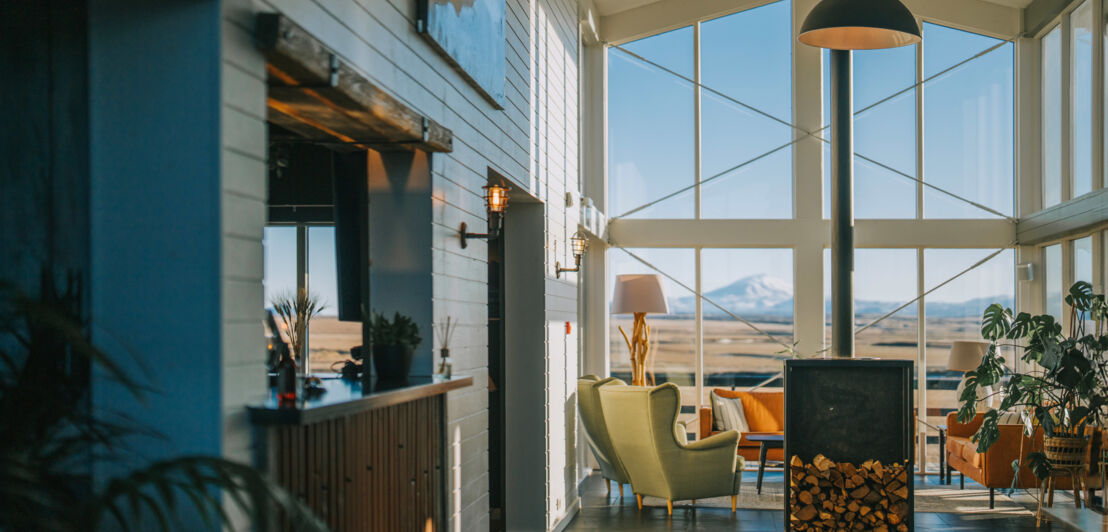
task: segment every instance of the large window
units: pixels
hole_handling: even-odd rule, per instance
[[[909,177],[916,177],[916,90],[912,87],[916,79],[916,47],[911,46],[884,50],[854,51],[855,165],[855,218],[916,218],[916,183]],[[831,158],[830,143],[824,143],[824,217],[831,215]],[[824,78],[829,81],[824,86],[824,124],[831,124],[831,103],[829,53],[824,51]],[[829,128],[823,131],[828,142],[833,138]]]
[[[609,214],[612,219],[610,274],[660,272],[681,282],[669,282],[670,315],[647,317],[654,335],[657,380],[675,382],[683,388],[686,416],[716,387],[779,388],[783,361],[794,355],[815,356],[828,353],[830,289],[826,218],[830,213],[830,127],[829,54],[820,55],[796,43],[792,4],[783,0],[609,48]],[[979,337],[979,316],[990,301],[1012,304],[1015,251],[1007,250],[920,301],[916,297],[1011,243],[993,220],[1015,216],[1015,43],[925,22],[922,45],[854,53],[855,165],[855,216],[860,220],[855,267],[856,356],[917,361],[917,404],[931,408],[920,417],[937,426],[953,403],[954,377],[945,368],[951,340]],[[614,375],[629,376],[627,349],[617,327],[630,325],[630,316],[611,316],[611,367]],[[958,249],[952,234],[925,219],[958,219],[966,234],[984,235],[978,249]],[[937,466],[937,442],[929,441],[919,463]],[[632,259],[625,251],[638,254],[650,265]]]
[[[610,216],[633,218],[737,218],[760,219],[789,218],[793,216],[792,120],[791,105],[791,2],[783,0],[764,6],[614,47],[609,49],[609,150]],[[700,99],[699,114],[696,105],[698,92]],[[707,88],[697,88],[695,79]]]
[[[1012,215],[1013,208],[1014,172],[1014,45],[991,38],[933,24],[924,24],[924,78],[930,79],[924,92],[924,175],[926,181],[954,194],[981,204],[1005,215]],[[924,218],[996,218],[994,214],[930,188],[924,188]],[[963,66],[947,71],[950,67],[986,50],[988,52]]]
[[[1062,199],[1063,156],[1061,139],[1062,131],[1062,33],[1060,26],[1050,31],[1041,41],[1042,54],[1042,152],[1043,208],[1060,203]]]
[[[782,369],[783,360],[789,357],[783,351],[793,340],[793,254],[791,249],[705,249],[701,251],[702,290],[706,300],[703,304],[703,343],[706,392],[715,387],[751,387],[770,381],[767,387],[781,387],[781,380],[773,380]],[[750,325],[740,322],[735,316],[748,321]]]
[[[678,193],[682,188],[694,185],[696,177],[695,152],[695,97],[694,84],[679,77],[694,78],[693,29],[687,27],[625,45],[625,49],[635,55],[614,48],[609,50],[609,178],[611,190],[609,207],[611,216],[620,216],[654,201],[666,198],[655,205],[628,215],[637,218],[693,218],[695,210],[693,189]],[[675,197],[665,197],[676,192]]]
[[[946,414],[957,409],[959,405],[955,391],[964,374],[948,370],[947,365],[952,344],[956,340],[980,340],[981,319],[984,309],[994,302],[1015,309],[1015,251],[1005,250],[975,268],[977,263],[993,255],[997,250],[985,249],[924,249],[924,287],[928,290],[939,287],[924,298],[926,340],[922,363],[927,371],[925,397],[927,423],[934,427],[946,424]],[[927,449],[929,468],[938,470],[938,433],[928,428],[929,442]],[[1010,364],[1014,362],[1014,354],[1010,350],[1003,353]]]
[[[351,348],[362,343],[361,322],[339,322],[337,315],[338,295],[334,227],[318,225],[277,225],[265,227],[263,235],[264,261],[264,291],[266,308],[271,308],[273,299],[286,295],[293,295],[302,288],[319,298],[324,307],[310,322],[307,338],[309,373],[329,372],[335,362],[349,358]],[[304,266],[303,278],[298,278],[298,263]]]
[[[1074,281],[1082,281],[1094,283],[1094,276],[1093,267],[1094,263],[1093,250],[1093,238],[1090,236],[1074,240],[1073,244],[1074,248]]]
[[[793,139],[791,94],[791,27],[790,2],[782,1],[737,14],[705,22],[701,26],[701,81],[709,90],[701,90],[702,104],[702,180],[713,179],[702,186],[702,218],[792,218],[792,148],[779,149]],[[741,168],[733,168],[774,150],[778,150]],[[755,112],[734,100],[761,110],[764,114]]]
[[[1063,315],[1063,290],[1064,276],[1061,244],[1055,244],[1044,248],[1044,271],[1045,311],[1056,318],[1061,323]]]
[[[1073,198],[1092,191],[1093,175],[1092,164],[1094,155],[1092,137],[1094,124],[1093,103],[1093,36],[1095,31],[1093,11],[1093,0],[1085,0],[1077,9],[1070,14],[1071,70],[1071,125]]]
[[[917,296],[917,261],[915,249],[856,249],[855,256],[854,286],[855,290],[855,330],[860,331],[855,334],[855,352],[857,357],[908,360],[916,360],[918,351],[918,315],[916,303],[907,304]],[[826,315],[828,320],[825,324],[825,336],[829,346],[831,331],[830,314],[832,293],[831,278],[830,250],[825,250],[824,278]]]
[[[854,52],[855,158],[855,218],[995,218],[997,214],[1009,216],[1013,213],[1014,169],[1014,45],[1001,40],[925,22],[923,52],[923,78],[917,77],[917,47]],[[824,215],[830,215],[830,145],[824,149]],[[917,147],[917,115],[923,115],[923,176],[919,175]],[[830,124],[830,83],[824,85],[824,124]],[[916,83],[925,83],[923,106],[918,106]],[[824,78],[830,80],[829,53],[824,51]],[[919,185],[913,178],[921,178],[938,189]],[[986,206],[994,213],[973,205],[969,201]],[[922,191],[923,213],[917,206]],[[830,141],[830,128],[823,133]]]

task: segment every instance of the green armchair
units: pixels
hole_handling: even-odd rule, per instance
[[[615,450],[629,473],[631,485],[641,507],[644,494],[667,499],[667,511],[671,515],[673,500],[690,500],[730,495],[734,513],[741,482],[741,473],[746,461],[736,453],[740,434],[736,431],[723,432],[693,443],[682,442],[675,429],[681,401],[679,388],[670,382],[653,388],[622,386],[606,386],[598,388],[609,434]]]
[[[611,490],[611,481],[618,483],[621,500],[623,496],[623,484],[630,484],[630,478],[623,464],[613,448],[604,417],[599,394],[601,388],[607,386],[621,386],[626,384],[619,379],[612,377],[601,379],[594,375],[587,375],[578,379],[577,387],[578,407],[581,421],[585,431],[585,438],[601,469],[601,475],[605,478],[609,494]]]

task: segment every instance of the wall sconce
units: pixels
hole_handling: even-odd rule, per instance
[[[575,264],[575,268],[561,268],[560,262],[556,261],[556,277],[560,278],[562,272],[580,272],[581,258],[588,246],[588,241],[578,230],[570,239],[570,243],[574,258]]]
[[[459,227],[460,242],[463,249],[467,247],[467,239],[472,238],[485,239],[489,241],[498,239],[502,225],[502,220],[508,201],[508,188],[501,185],[492,184],[481,188],[485,191],[485,198],[488,215],[488,233],[467,233],[467,225],[464,221]]]

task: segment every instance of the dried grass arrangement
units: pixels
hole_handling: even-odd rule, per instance
[[[448,316],[444,322],[439,324],[434,324],[434,329],[440,345],[440,349],[447,350],[449,349],[449,343],[453,333],[457,326],[457,321]]]
[[[287,336],[293,357],[298,363],[302,363],[309,321],[325,307],[319,296],[302,289],[293,294],[286,292],[273,298],[270,303],[276,313],[280,317],[285,335]]]

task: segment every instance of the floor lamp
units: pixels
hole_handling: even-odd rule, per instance
[[[630,337],[622,327],[618,327],[629,347],[632,372],[632,386],[647,386],[646,369],[650,346],[649,334],[650,329],[645,320],[646,313],[668,314],[668,306],[661,276],[656,274],[628,274],[617,276],[613,300],[613,314],[632,314],[634,319]],[[653,386],[653,374],[649,382]]]
[[[830,49],[831,72],[832,190],[831,206],[832,239],[831,243],[832,323],[832,356],[838,358],[854,358],[853,260],[854,256],[853,175],[853,118],[852,51],[900,47],[921,42],[922,38],[919,26],[913,14],[898,0],[823,0],[813,8],[802,25],[798,41],[811,46]]]

